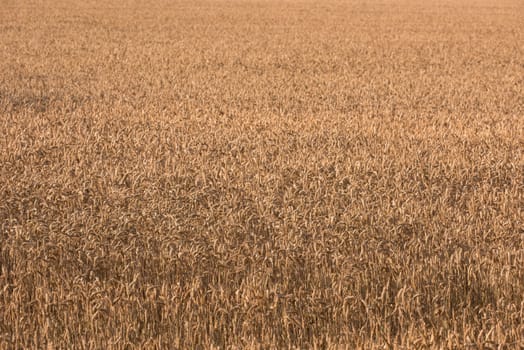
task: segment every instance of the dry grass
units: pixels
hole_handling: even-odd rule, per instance
[[[522,3],[515,1],[378,2],[358,1],[155,1],[1,0],[0,19],[0,349],[274,348],[524,348],[524,40]]]

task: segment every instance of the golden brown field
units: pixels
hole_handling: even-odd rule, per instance
[[[240,349],[307,348],[350,349],[524,349],[524,5],[519,1],[400,1],[216,0],[202,1],[0,0],[0,349]]]

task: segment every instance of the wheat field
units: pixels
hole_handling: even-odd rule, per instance
[[[0,0],[0,349],[524,349],[524,4],[517,0],[446,1],[172,0],[142,1],[125,0]]]

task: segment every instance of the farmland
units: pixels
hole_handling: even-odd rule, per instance
[[[524,61],[523,4],[518,1],[408,1],[210,0],[200,1],[0,0],[0,349],[121,349],[214,348],[259,349],[296,348],[363,349],[524,348]]]

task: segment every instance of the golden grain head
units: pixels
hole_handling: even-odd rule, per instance
[[[522,6],[517,0],[485,0],[418,2],[263,0],[144,1],[0,0],[0,349],[183,349],[204,348],[455,349],[459,348],[516,349],[524,347],[524,84]]]

